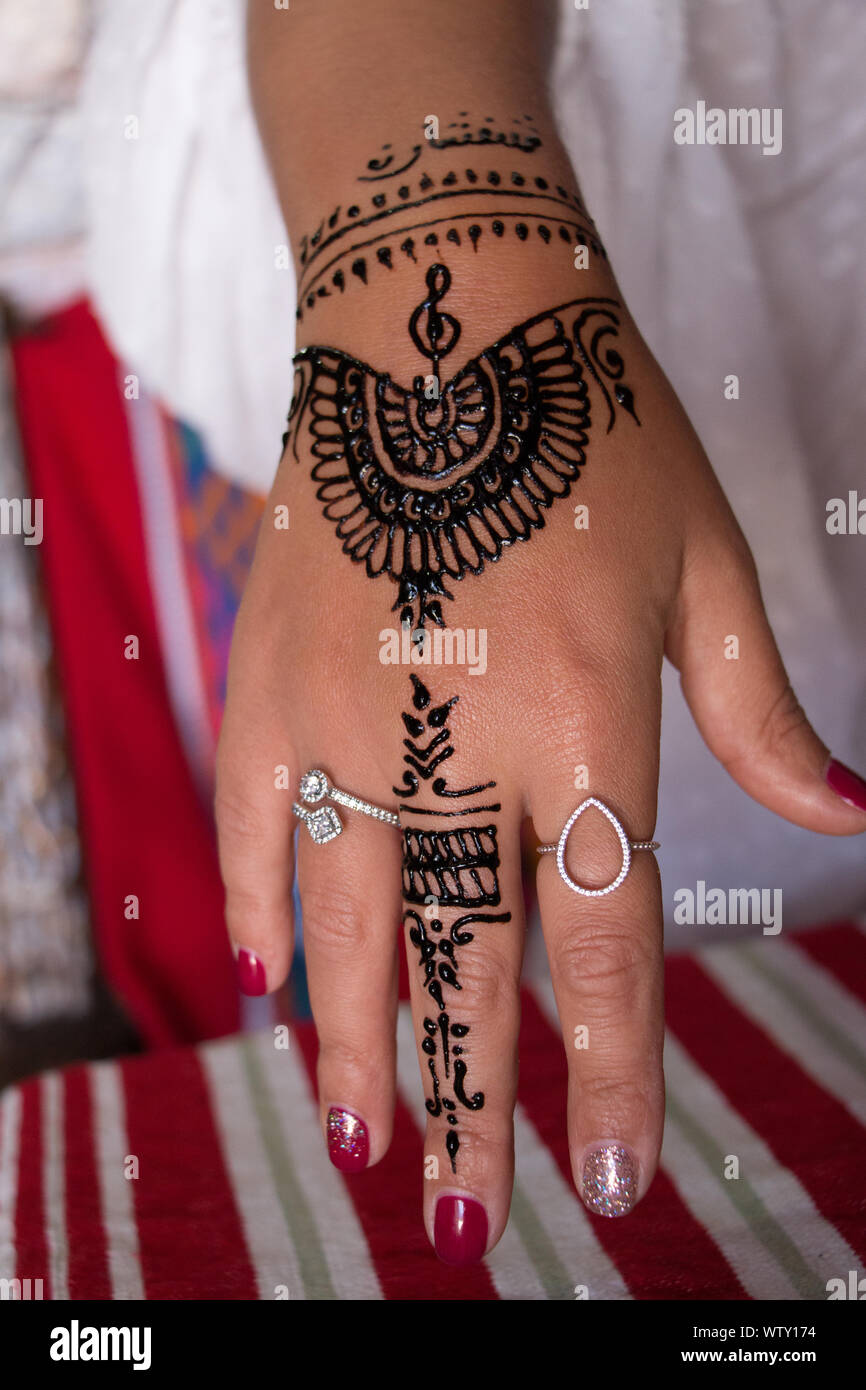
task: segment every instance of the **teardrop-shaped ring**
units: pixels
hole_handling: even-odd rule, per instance
[[[602,896],[615,891],[625,879],[630,867],[632,853],[636,851],[654,851],[661,847],[658,841],[633,841],[629,839],[621,823],[614,813],[599,798],[591,797],[584,800],[571,815],[564,826],[557,844],[538,846],[538,854],[555,853],[558,871],[567,887],[576,893],[590,897]],[[577,819],[590,807],[596,808],[609,820],[617,834],[622,852],[622,866],[616,878],[606,886],[595,889],[583,887],[572,879],[565,866],[565,855],[568,838]]]

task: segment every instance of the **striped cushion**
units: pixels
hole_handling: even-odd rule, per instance
[[[325,1160],[313,1088],[316,1042],[310,1023],[292,1029],[286,1051],[267,1033],[49,1074],[7,1091],[0,1101],[0,1278],[41,1279],[43,1297],[115,1299],[573,1299],[582,1286],[592,1299],[826,1299],[828,1281],[863,1269],[866,1258],[866,1203],[863,1192],[866,1043],[866,940],[858,925],[838,924],[792,937],[715,946],[667,961],[667,1124],[661,1169],[647,1198],[627,1220],[613,1222],[590,1216],[574,1194],[564,1134],[565,1061],[549,984],[524,989],[521,1081],[516,1119],[518,1166],[511,1220],[501,1244],[480,1267],[460,1272],[441,1266],[428,1247],[419,1216],[423,1108],[410,1015],[401,1006],[398,1110],[393,1146],[382,1164],[359,1178],[344,1179]]]

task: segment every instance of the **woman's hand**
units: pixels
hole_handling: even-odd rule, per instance
[[[507,1220],[512,1183],[520,976],[524,931],[519,837],[528,818],[541,844],[555,844],[574,807],[592,795],[608,805],[633,841],[652,838],[656,812],[662,655],[679,666],[687,699],[708,745],[750,796],[801,826],[838,835],[863,831],[866,816],[827,786],[828,753],[795,701],[767,623],[749,550],[683,412],[628,316],[600,253],[581,271],[539,241],[498,246],[484,222],[485,243],[441,242],[393,262],[355,296],[324,296],[302,320],[295,409],[236,628],[218,770],[217,810],[228,925],[248,992],[276,989],[291,960],[292,835],[301,774],[321,768],[334,785],[399,815],[400,827],[339,807],[344,832],[320,845],[302,825],[297,856],[310,996],[318,1030],[321,1117],[332,1160],[346,1172],[377,1162],[389,1147],[394,1103],[398,928],[402,916],[427,1111],[424,1221],[439,1254],[457,1264],[477,1259],[499,1240]],[[551,854],[540,858],[537,892],[569,1068],[568,1135],[575,1186],[592,1211],[623,1215],[646,1193],[658,1161],[663,1119],[662,901],[654,855],[637,851],[625,880],[606,896],[570,892]],[[569,836],[566,870],[579,885],[599,889],[618,876],[623,853],[610,822],[591,809]]]

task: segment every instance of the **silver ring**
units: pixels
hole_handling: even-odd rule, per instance
[[[655,841],[634,841],[629,839],[621,823],[613,812],[598,798],[590,797],[583,801],[570,816],[563,829],[557,844],[538,846],[538,854],[555,853],[559,873],[568,888],[579,894],[590,897],[602,896],[614,891],[623,882],[630,868],[632,853],[638,851],[654,851],[660,848],[660,843]],[[575,822],[589,807],[594,807],[603,813],[611,823],[618,836],[622,851],[622,866],[616,878],[609,885],[596,889],[585,888],[574,881],[565,869],[565,853],[568,837]]]
[[[398,815],[333,786],[322,770],[314,769],[304,774],[300,780],[299,795],[307,805],[314,805],[327,800],[361,813],[386,824],[396,826],[400,824]],[[312,812],[295,801],[292,810],[305,825],[315,843],[323,845],[342,833],[343,825],[337,812],[332,805],[322,805]]]

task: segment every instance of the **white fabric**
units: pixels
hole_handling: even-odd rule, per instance
[[[294,275],[278,252],[288,242],[252,115],[245,70],[243,0],[109,0],[101,5],[81,100],[86,134],[85,171],[90,221],[89,266],[94,302],[116,346],[139,369],[149,390],[185,420],[201,429],[215,463],[239,482],[266,491],[276,466],[293,383]],[[130,116],[137,120],[137,138],[128,138]]]
[[[693,419],[759,560],[768,607],[795,686],[818,729],[854,765],[866,766],[866,607],[862,600],[865,539],[827,536],[825,502],[860,485],[864,407],[866,270],[860,248],[866,213],[866,115],[861,94],[866,52],[866,6],[847,0],[593,0],[585,11],[563,0],[555,86],[564,133],[632,311]],[[114,344],[174,411],[201,429],[218,467],[237,480],[264,491],[272,475],[290,391],[294,304],[292,272],[277,268],[275,251],[286,239],[255,131],[243,67],[243,0],[106,0],[97,7],[81,106],[91,291]],[[821,839],[778,820],[746,799],[706,753],[668,670],[659,828],[668,917],[676,887],[712,886],[782,888],[786,923],[864,907],[863,840]],[[674,111],[702,99],[709,105],[783,108],[783,149],[774,158],[744,146],[677,146],[673,139]],[[725,401],[722,381],[732,371],[740,378],[740,400]],[[124,138],[129,116],[138,118],[138,139]],[[693,944],[696,927],[671,936]]]
[[[44,0],[37,6],[19,0],[0,0],[0,293],[12,306],[36,317],[83,293],[84,282],[82,231],[84,216],[76,88],[87,39],[87,0]]]

